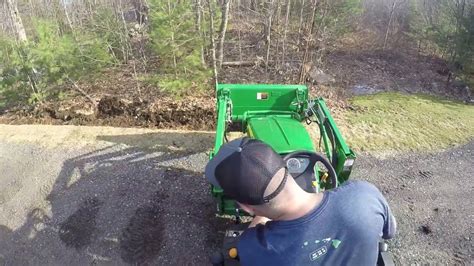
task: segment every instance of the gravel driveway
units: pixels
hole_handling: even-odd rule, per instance
[[[207,265],[209,253],[218,247],[224,230],[229,221],[215,216],[215,204],[209,193],[209,187],[202,175],[202,169],[207,160],[207,152],[213,144],[213,134],[204,132],[146,132],[126,130],[104,134],[94,128],[88,130],[86,134],[76,127],[63,144],[52,146],[41,143],[54,143],[59,127],[42,128],[37,132],[29,127],[23,140],[19,135],[20,127],[0,127],[0,265],[80,265],[89,264],[112,265],[135,264],[178,265]],[[366,179],[374,183],[384,192],[399,222],[399,236],[390,244],[397,263],[403,265],[414,263],[473,264],[473,216],[474,212],[473,191],[474,141],[465,146],[431,155],[406,154],[397,158],[380,159],[369,155],[360,155],[352,178]],[[80,144],[86,138],[87,145]],[[10,138],[5,130],[12,133]]]

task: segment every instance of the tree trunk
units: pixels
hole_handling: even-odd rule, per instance
[[[305,51],[300,71],[300,78],[298,82],[303,83],[305,79],[307,71],[305,69],[305,65],[308,59],[308,55],[310,46],[313,41],[313,32],[315,20],[316,12],[318,4],[318,0],[313,0],[312,7],[312,11],[311,20],[307,28],[306,40]]]
[[[291,0],[287,0],[287,6],[285,19],[284,34],[282,46],[282,64],[284,64],[285,63],[286,49],[287,34],[288,30],[289,19],[291,4]]]
[[[242,54],[242,45],[241,34],[241,30],[239,27],[238,32],[238,41],[239,55],[239,59],[241,62],[243,57]]]
[[[214,16],[215,12],[211,2],[211,0],[207,0],[207,2],[209,10],[209,25],[210,29],[209,30],[209,34],[211,46],[211,55],[213,70],[214,78],[214,82],[216,86],[218,82],[218,76],[216,58],[216,48],[214,34],[215,29],[214,28]]]
[[[303,30],[303,17],[305,2],[305,0],[302,0],[300,12],[300,16],[299,20],[300,18],[299,24],[298,35],[300,35],[302,30]]]
[[[6,0],[6,4],[8,11],[9,11],[11,20],[14,27],[15,34],[18,41],[22,42],[26,42],[27,41],[27,37],[26,32],[19,13],[18,10],[15,0]]]
[[[383,46],[383,50],[387,49],[386,48],[387,43],[389,35],[391,25],[393,18],[393,16],[396,4],[396,0],[393,0],[393,3],[391,8],[390,13],[389,19],[386,31]]]
[[[266,31],[265,35],[266,45],[266,56],[265,63],[266,71],[268,71],[268,65],[270,53],[271,43],[271,31],[273,18],[275,5],[275,0],[271,0],[269,6],[268,14],[267,19]]]
[[[255,11],[257,11],[257,0],[250,0],[250,10]]]
[[[132,49],[129,42],[128,37],[129,34],[126,21],[125,19],[123,9],[124,11],[122,0],[119,0],[118,6],[117,9],[117,13],[121,15],[120,16],[121,20],[122,20],[123,30],[120,35],[122,45],[121,50],[122,48],[122,54],[124,63],[128,63],[129,57],[132,53]]]
[[[201,64],[204,68],[206,66],[204,50],[204,45],[205,41],[203,32],[201,28],[202,20],[202,1],[200,0],[195,0],[195,5],[196,25],[196,30],[200,38],[201,38],[203,42],[200,47],[201,58]]]
[[[275,16],[274,14],[275,20],[274,18],[274,23],[273,23],[276,28],[279,28],[280,24],[281,10],[281,1],[279,0],[274,0],[276,1]]]
[[[225,0],[222,4],[221,11],[222,9],[222,15],[220,27],[219,32],[218,55],[218,67],[221,68],[223,60],[224,54],[224,45],[225,37],[228,21],[229,10],[230,4],[230,0]]]
[[[64,2],[61,3],[61,4],[63,7],[65,13],[66,19],[71,31],[75,30],[73,29],[73,25],[68,12],[68,8],[66,3]]]
[[[254,61],[237,61],[223,62],[223,66],[230,67],[246,67],[259,65],[260,61],[258,59]]]

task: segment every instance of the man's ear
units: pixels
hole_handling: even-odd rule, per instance
[[[254,215],[254,209],[249,205],[238,202],[237,202],[240,207],[246,212],[252,215]]]

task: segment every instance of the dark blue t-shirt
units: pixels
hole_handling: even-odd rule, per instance
[[[313,210],[303,217],[289,221],[271,221],[253,228],[247,229],[241,237],[238,246],[240,261],[242,265],[375,265],[378,257],[378,245],[381,237],[387,239],[392,238],[395,233],[395,221],[390,211],[388,204],[378,189],[369,183],[362,181],[350,181],[336,189],[325,192],[321,203]]]

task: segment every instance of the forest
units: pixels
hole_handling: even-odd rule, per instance
[[[474,1],[468,0],[194,0],[3,0],[0,12],[0,108],[3,112],[20,109],[30,111],[49,102],[64,102],[78,96],[92,106],[93,111],[103,103],[113,101],[112,106],[104,105],[108,112],[122,113],[126,102],[103,97],[113,95],[142,101],[158,98],[173,101],[192,96],[212,97],[215,82],[254,83],[305,83],[317,86],[323,91],[326,84],[330,94],[340,94],[349,88],[367,90],[410,90],[447,95],[468,95],[460,100],[470,99],[474,70]],[[419,76],[415,82],[406,82],[415,71]],[[433,71],[424,74],[425,67]],[[369,77],[378,81],[361,80]]]

